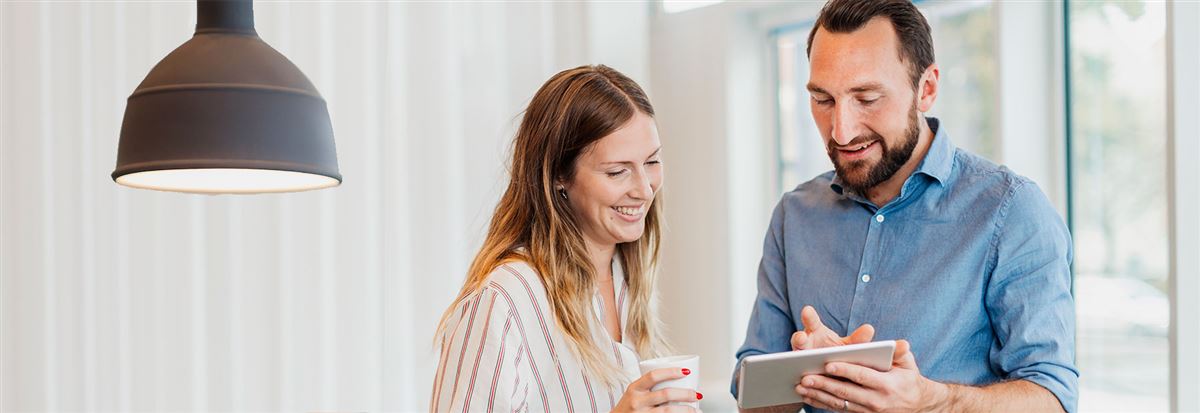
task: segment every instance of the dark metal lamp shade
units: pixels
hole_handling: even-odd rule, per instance
[[[116,167],[111,177],[119,184],[138,188],[207,194],[289,192],[333,187],[341,184],[331,123],[326,104],[314,86],[294,64],[259,38],[254,29],[251,0],[199,0],[196,34],[157,64],[129,98],[122,127]]]

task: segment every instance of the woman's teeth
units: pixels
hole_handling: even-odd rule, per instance
[[[616,211],[621,214],[629,216],[637,216],[640,212],[640,208],[620,207],[611,207]]]

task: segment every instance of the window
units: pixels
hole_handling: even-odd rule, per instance
[[[806,54],[807,33],[812,29],[810,25],[781,35],[776,39],[778,80],[778,91],[777,89],[779,134],[778,148],[779,154],[779,193],[789,192],[798,185],[820,174],[833,169],[832,163],[827,156],[824,144],[811,115],[809,103],[810,99],[806,86],[809,75]]]
[[[1168,243],[1166,195],[1166,83],[1164,77],[1165,3],[1153,1],[1086,1],[1071,1],[1068,8],[1069,49],[1072,229],[1076,251],[1075,266],[1078,327],[1077,361],[1081,373],[1081,411],[1165,411],[1169,409],[1169,348]]]

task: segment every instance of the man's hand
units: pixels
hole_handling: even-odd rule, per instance
[[[921,412],[939,410],[947,401],[950,393],[947,385],[930,380],[921,375],[907,341],[898,339],[891,371],[882,372],[856,364],[837,362],[827,363],[825,371],[830,377],[819,375],[807,375],[796,388],[797,393],[804,398],[804,403],[823,409],[842,412]],[[837,380],[841,377],[849,381]]]
[[[804,350],[870,342],[874,335],[874,328],[869,324],[862,325],[848,336],[842,338],[822,323],[815,309],[811,306],[806,306],[802,309],[801,320],[804,326],[804,331],[796,331],[791,338],[791,345],[793,350]]]

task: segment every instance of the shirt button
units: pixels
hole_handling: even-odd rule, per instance
[[[875,218],[876,222],[880,223],[884,222],[885,219],[883,215],[881,213],[880,215],[876,215]]]
[[[871,279],[871,275],[867,274],[863,274],[861,277],[862,282],[867,283],[869,283]]]

